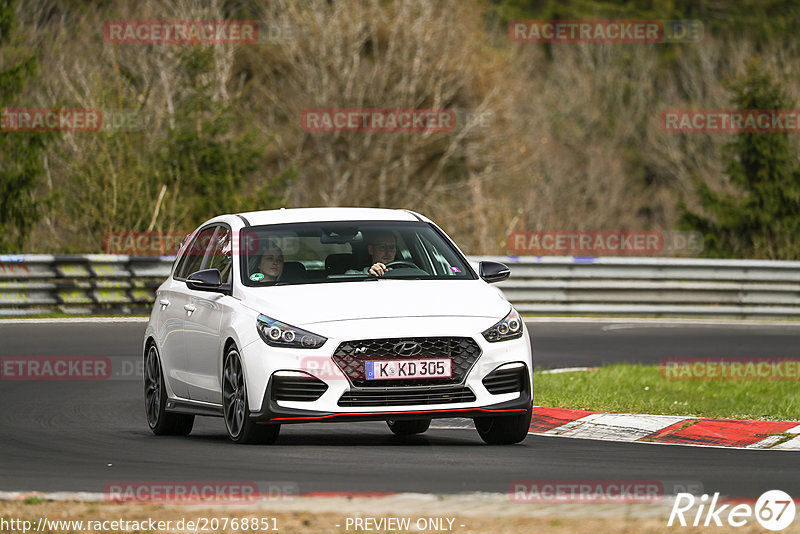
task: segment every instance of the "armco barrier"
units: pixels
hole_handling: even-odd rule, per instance
[[[511,269],[511,278],[497,285],[521,313],[544,315],[591,315],[771,318],[800,318],[800,262],[755,260],[717,260],[681,258],[623,257],[588,258],[543,256],[539,257],[473,257],[472,261],[489,260],[505,262]]]
[[[511,278],[497,285],[521,313],[532,315],[688,316],[729,317],[800,318],[800,262],[749,260],[708,260],[704,259],[624,257],[584,258],[546,257],[470,257],[475,266],[481,260],[502,261],[511,267]],[[34,255],[0,255],[0,315],[13,316],[59,312],[79,314],[94,313],[139,313],[148,311],[154,299],[154,290],[169,274],[173,257],[139,257],[104,255],[66,256]]]
[[[169,274],[173,258],[116,256],[110,255],[57,256],[43,255],[0,255],[0,315],[13,316],[59,312],[77,314],[104,313],[139,313],[148,311],[154,299],[154,291]]]

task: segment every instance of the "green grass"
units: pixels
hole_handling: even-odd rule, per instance
[[[636,413],[743,419],[784,420],[800,420],[800,382],[791,380],[779,381],[720,381],[666,380],[662,377],[658,366],[615,364],[590,371],[549,374],[534,371],[534,405],[619,413]]]
[[[149,313],[130,313],[132,314],[117,313],[109,311],[108,313],[84,314],[74,313],[52,312],[27,315],[22,314],[18,315],[0,315],[0,320],[5,319],[41,319],[88,318],[119,318],[142,317],[149,317]]]
[[[670,315],[666,316],[661,314],[645,315],[628,315],[601,313],[582,313],[578,315],[566,313],[531,313],[521,313],[522,319],[546,319],[550,318],[559,319],[565,318],[570,319],[600,319],[623,320],[636,320],[640,319],[649,320],[668,320],[695,321],[700,322],[709,320],[732,323],[757,322],[773,323],[778,322],[792,324],[800,322],[800,317],[793,316],[779,317],[740,316],[702,315],[693,314],[689,315]]]
[[[36,504],[40,504],[44,502],[46,502],[44,498],[37,496],[29,496],[24,499],[24,504],[29,505]]]

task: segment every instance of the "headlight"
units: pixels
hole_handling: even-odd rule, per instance
[[[260,336],[268,345],[277,347],[315,349],[320,347],[328,340],[326,338],[276,320],[262,314],[257,317],[257,329]]]
[[[518,338],[522,336],[522,328],[523,330],[522,320],[518,312],[512,308],[508,315],[503,319],[492,327],[481,333],[488,342],[496,342],[509,340]]]

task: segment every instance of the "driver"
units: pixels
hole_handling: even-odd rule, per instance
[[[361,270],[350,270],[345,274],[355,274],[359,273],[370,274],[374,276],[381,276],[388,271],[386,264],[395,260],[396,250],[396,239],[393,233],[388,231],[378,233],[373,235],[367,246],[367,250],[371,258],[372,265]]]

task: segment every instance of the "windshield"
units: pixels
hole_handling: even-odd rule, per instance
[[[248,286],[256,286],[376,280],[382,278],[415,280],[422,279],[475,279],[476,276],[461,254],[432,226],[421,222],[360,222],[330,222],[272,225],[246,228],[241,231],[242,253],[242,282]],[[387,268],[378,275],[370,274],[370,268],[379,263]]]

